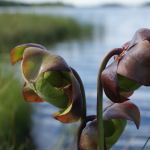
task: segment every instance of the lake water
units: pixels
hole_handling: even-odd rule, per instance
[[[74,18],[83,24],[86,23],[90,23],[94,26],[94,30],[93,35],[91,39],[81,40],[75,40],[58,43],[53,46],[48,48],[51,51],[64,57],[68,64],[76,70],[79,74],[84,84],[87,100],[87,108],[88,115],[96,114],[96,95],[97,79],[98,69],[100,65],[102,59],[108,51],[112,49],[117,47],[121,47],[124,43],[130,40],[137,29],[142,28],[150,28],[150,7],[136,8],[81,8],[43,7],[20,7],[14,8],[10,7],[7,9],[1,8],[0,13],[7,11],[11,13],[33,13],[41,15],[52,15],[57,16],[70,17]],[[52,119],[51,114],[57,111],[56,108],[46,103],[41,104],[34,104],[36,110],[32,117],[33,122],[33,126],[31,134],[37,146],[37,150],[57,150],[66,150],[68,146],[71,148],[67,150],[74,150],[75,141],[75,137],[76,127],[79,123],[75,123],[75,125],[63,125],[57,121]],[[147,139],[150,135],[150,88],[146,87],[142,87],[134,93],[130,100],[135,103],[139,107],[141,114],[141,123],[140,128],[141,129],[137,130],[134,124],[129,121],[124,133],[116,144],[111,150],[141,150]],[[149,141],[144,150],[150,150],[150,143]],[[104,100],[107,100],[106,96],[104,94]],[[65,141],[65,144],[62,143]],[[72,145],[69,143],[72,142]],[[60,146],[61,148],[57,148]]]

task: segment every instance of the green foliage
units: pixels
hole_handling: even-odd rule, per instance
[[[25,3],[27,4],[23,3],[17,3],[12,1],[0,0],[0,6],[29,6],[29,4]]]
[[[61,2],[55,2],[51,3],[53,2],[49,2],[45,3],[47,2],[39,3],[30,3],[29,5],[29,3],[13,1],[9,0],[5,1],[7,0],[0,0],[0,6],[60,6],[69,7],[73,7],[73,5],[65,4]]]
[[[24,43],[37,43],[43,45],[50,45],[54,43],[55,42],[60,41],[66,39],[77,38],[81,37],[85,33],[86,37],[92,33],[92,29],[91,25],[83,25],[78,24],[75,20],[68,18],[57,17],[40,15],[22,14],[0,14],[0,20],[2,20],[0,23],[0,52],[10,52],[16,45],[20,45]]]
[[[22,96],[21,90],[20,90],[22,87],[21,83],[18,82],[17,78],[13,76],[13,74],[9,72],[9,75],[4,75],[0,74],[0,122],[0,150],[10,150],[8,149],[15,150],[31,150],[31,144],[29,138],[29,131],[31,123],[30,117],[32,110],[31,105],[24,100]]]

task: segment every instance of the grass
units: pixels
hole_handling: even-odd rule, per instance
[[[76,150],[76,135],[78,127],[80,122],[75,122],[77,123],[67,124],[63,124],[62,126],[62,130],[59,136],[57,144],[51,149],[54,150]]]
[[[30,117],[32,112],[32,108],[30,104],[28,103],[23,99],[21,91],[22,85],[18,80],[16,76],[14,76],[13,72],[10,71],[3,74],[3,69],[0,65],[0,150],[32,150],[31,141],[30,142],[29,132],[31,125],[31,119]]]
[[[92,34],[92,26],[90,25],[81,25],[74,20],[69,18],[65,18],[59,17],[48,16],[28,14],[10,14],[4,13],[6,14],[0,14],[0,52],[10,52],[15,46],[26,43],[37,43],[46,46],[48,46],[56,42],[68,39],[77,38],[82,37],[83,35],[87,37],[88,36]]]

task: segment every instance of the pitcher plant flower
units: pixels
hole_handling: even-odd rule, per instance
[[[30,44],[26,44],[20,45],[14,48],[11,53],[11,61],[13,66],[17,61],[22,60],[21,65],[21,67],[22,75],[25,81],[24,85],[22,89],[22,93],[25,100],[29,102],[47,102],[61,109],[57,112],[53,114],[52,113],[52,117],[64,123],[70,123],[75,122],[79,120],[82,114],[82,96],[79,83],[78,82],[71,69],[66,62],[61,56],[54,54],[46,50],[46,48],[40,45],[36,44],[28,43]]]
[[[105,149],[108,150],[118,141],[124,130],[126,126],[127,122],[127,120],[133,121],[135,124],[137,128],[139,128],[140,122],[140,113],[138,108],[136,105],[129,101],[126,101],[122,103],[113,103],[112,101],[108,100],[103,103],[103,112],[104,132],[104,137],[105,137],[104,141]],[[97,150],[98,148],[98,144],[97,125],[97,119],[95,119],[96,117],[92,116],[88,116],[86,121],[86,117],[81,123],[82,129],[81,133],[79,133],[80,138],[78,138],[79,140],[79,142],[78,142],[80,150]],[[87,126],[86,123],[90,120],[91,121]],[[80,128],[79,126],[79,130],[81,130]]]
[[[114,102],[119,103],[130,99],[127,98],[132,95],[135,90],[136,90],[143,85],[146,86],[150,86],[150,77],[149,79],[150,71],[150,29],[142,28],[138,30],[137,30],[132,39],[132,40],[124,44],[122,48],[123,52],[118,56],[115,56],[115,58],[114,62],[104,69],[101,76],[102,83],[105,93],[108,98]]]

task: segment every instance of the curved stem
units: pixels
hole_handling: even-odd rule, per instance
[[[80,139],[82,131],[86,126],[86,123],[89,121],[94,121],[92,120],[96,119],[96,115],[90,115],[92,116],[88,116],[85,118],[83,120],[78,128],[76,139],[76,146],[77,150],[80,150],[79,146],[80,142]]]
[[[104,150],[104,137],[103,122],[103,115],[102,117],[103,111],[103,90],[101,80],[101,74],[102,72],[105,68],[107,64],[107,63],[112,56],[117,54],[118,55],[122,53],[123,49],[121,48],[117,48],[113,49],[107,53],[105,57],[103,59],[99,68],[98,74],[97,85],[97,119],[98,135],[98,150]]]
[[[81,118],[81,122],[86,116],[86,100],[84,88],[82,81],[80,77],[76,71],[72,68],[70,67],[73,73],[78,81],[79,82],[82,95],[83,107],[82,115]]]

